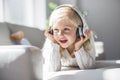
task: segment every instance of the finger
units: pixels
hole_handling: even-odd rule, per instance
[[[87,33],[88,39],[91,37],[91,31],[89,29]]]
[[[84,38],[81,36],[79,40],[78,38],[75,44],[75,49],[77,49],[77,50],[82,46],[84,42]]]
[[[47,38],[50,34],[50,30],[46,30],[44,34]]]
[[[91,30],[86,30],[85,35],[85,36],[90,37],[91,35]]]
[[[52,34],[51,33],[50,34],[51,30],[46,30],[44,34],[47,38],[51,40],[52,42],[57,43],[54,38]]]
[[[84,42],[86,42],[89,38],[90,40],[91,34],[91,33],[92,32],[88,31],[87,32],[85,35]]]

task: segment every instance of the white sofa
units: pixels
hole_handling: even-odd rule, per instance
[[[0,23],[0,80],[42,80],[42,72],[43,74],[42,68],[43,60],[41,52],[41,49],[35,46],[21,45],[17,45],[12,42],[9,37],[10,33],[11,33],[9,27],[5,24],[7,23]],[[62,71],[52,73],[48,78],[50,80],[89,80],[120,80],[119,73],[120,75],[120,60],[99,60],[97,61],[96,62],[95,69],[81,70],[77,69],[79,68],[64,67],[63,66]],[[12,27],[11,29],[13,29]],[[40,41],[41,43],[41,40]],[[42,47],[42,44],[41,45]]]
[[[7,23],[0,23],[0,80],[41,80],[42,78],[42,67],[43,61],[42,61],[43,59],[42,58],[41,49],[35,46],[29,45],[20,44],[16,44],[10,39],[11,29],[15,29],[16,28],[12,28],[10,29]],[[13,25],[14,27],[14,24]]]

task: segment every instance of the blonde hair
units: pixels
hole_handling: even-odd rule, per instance
[[[72,23],[76,25],[76,27],[84,26],[83,25],[83,24],[82,20],[80,16],[75,10],[68,6],[62,6],[64,7],[60,7],[53,11],[52,15],[51,13],[49,25],[52,26],[53,26],[54,21],[57,21],[55,20],[61,17],[66,16],[67,16],[71,19]],[[91,48],[90,39],[88,39],[83,45],[84,50],[88,52],[92,49]],[[64,48],[63,49],[61,46],[60,51],[62,57],[62,51],[63,53]],[[70,11],[70,14],[67,14],[69,13]],[[61,10],[60,11],[60,9],[61,9]],[[59,11],[58,12],[58,10],[59,10]],[[63,13],[62,14],[62,12],[63,12]],[[66,13],[66,12],[67,12],[67,13]]]

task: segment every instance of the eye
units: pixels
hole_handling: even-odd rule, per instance
[[[54,29],[53,32],[56,33],[60,31],[58,29]]]
[[[65,28],[64,30],[65,32],[69,32],[71,30],[69,28]]]

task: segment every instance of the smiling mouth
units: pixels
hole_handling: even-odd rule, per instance
[[[69,40],[60,40],[59,39],[60,43],[65,43]]]

